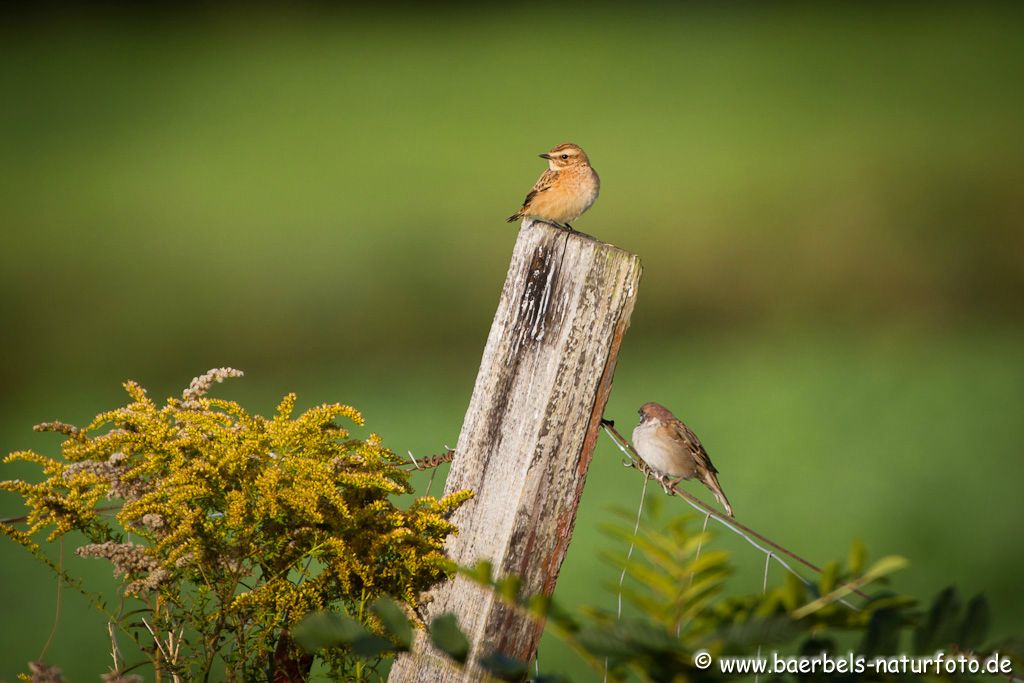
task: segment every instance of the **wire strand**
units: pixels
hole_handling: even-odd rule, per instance
[[[635,541],[640,525],[648,485],[650,478],[645,476],[631,540],[629,548],[627,552],[624,564],[618,580],[616,622],[621,621],[622,607],[622,590],[628,565],[635,548]],[[605,657],[604,664],[604,681],[607,683],[608,677],[608,657]]]
[[[813,583],[793,568],[787,561],[782,559],[777,553],[763,546],[766,545],[779,552],[784,554],[817,573],[823,573],[819,567],[793,552],[732,518],[726,519],[717,511],[682,489],[678,488],[678,484],[672,484],[667,487],[673,493],[681,497],[692,507],[702,513],[709,515],[734,533],[742,537],[751,545],[767,555],[808,587],[814,588]],[[629,460],[631,465],[649,477],[654,472],[643,460],[628,441],[620,434],[609,421],[602,421],[602,426],[607,434],[619,449]],[[838,601],[850,608],[859,611],[858,607],[844,598]],[[857,589],[856,594],[866,599],[871,597]],[[759,543],[753,539],[758,539]]]
[[[711,517],[710,513],[706,513],[704,519],[701,531],[701,533],[695,553],[693,562],[696,563],[699,559],[701,555],[704,539],[707,529],[708,523]],[[676,638],[680,636],[683,623],[682,617],[677,623],[676,632]],[[692,586],[695,578],[696,569],[690,572],[688,584],[688,588]]]
[[[767,588],[768,576],[772,554],[768,553],[766,557],[764,569],[762,591],[762,595],[767,594]],[[756,658],[760,660],[762,652],[762,644],[758,643]],[[755,679],[754,683],[759,683],[760,672],[755,672]]]

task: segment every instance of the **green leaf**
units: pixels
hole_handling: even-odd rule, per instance
[[[510,575],[503,578],[496,583],[495,587],[499,595],[506,601],[510,603],[515,603],[518,599],[521,586],[521,579],[515,575]]]
[[[471,566],[467,567],[461,567],[459,570],[464,576],[477,583],[484,586],[489,586],[493,585],[493,566],[489,561],[482,560]]]
[[[698,548],[707,549],[714,535],[708,531],[703,532],[695,532],[687,538],[685,543],[682,546],[682,554],[685,556],[695,555]]]
[[[396,649],[394,644],[389,640],[378,635],[368,632],[356,638],[350,645],[353,654],[363,658],[372,659],[376,658],[382,654]]]
[[[847,567],[849,572],[854,575],[858,575],[862,573],[866,564],[867,556],[867,550],[862,540],[858,538],[853,540],[851,544],[847,562]]]
[[[698,558],[689,562],[686,567],[687,573],[698,573],[714,569],[716,570],[723,569],[731,573],[732,569],[728,567],[730,556],[728,552],[719,550],[711,550],[705,549],[704,553]]]
[[[721,633],[722,637],[730,644],[744,649],[754,645],[761,645],[780,644],[791,640],[800,633],[800,627],[787,615],[782,614],[769,617],[752,619],[748,621],[735,622],[726,624]]]
[[[702,575],[698,578],[690,585],[678,593],[682,601],[688,603],[696,603],[714,595],[724,588],[725,582],[729,575],[727,571],[721,571],[717,572],[708,572]]]
[[[908,596],[896,594],[890,591],[884,591],[875,595],[863,605],[863,609],[870,611],[892,608],[896,608],[901,609],[913,607],[917,604],[917,600]]]
[[[898,556],[886,556],[877,561],[866,573],[836,588],[830,592],[792,612],[793,619],[801,619],[833,603],[841,600],[851,593],[857,590],[863,586],[888,574],[903,568],[909,563],[905,558]]]
[[[787,611],[795,610],[804,600],[807,592],[805,584],[798,578],[790,572],[784,573],[784,585],[782,591],[782,601]]]
[[[836,652],[836,642],[830,638],[815,636],[810,636],[801,646],[799,652],[801,656],[810,657],[819,656],[822,652],[831,653]]]
[[[968,604],[967,611],[960,629],[958,644],[962,649],[976,649],[983,645],[987,637],[991,618],[991,612],[987,601],[983,595],[975,595]]]
[[[903,620],[898,611],[890,609],[881,609],[873,612],[866,628],[859,651],[867,657],[888,656],[896,654],[900,644],[900,629],[903,624]]]
[[[522,661],[499,652],[494,652],[478,659],[480,666],[497,678],[503,681],[525,681],[529,675],[529,663]]]
[[[580,646],[596,657],[609,657],[626,661],[635,660],[638,656],[653,655],[659,656],[677,652],[680,647],[680,641],[659,624],[643,619],[631,619],[618,622],[584,627],[576,635],[576,639]]]
[[[575,633],[580,627],[576,617],[551,598],[546,596],[542,598],[535,596],[532,600],[539,600],[543,599],[545,611],[544,615],[549,623],[554,624],[569,633]],[[531,611],[539,608],[540,602],[535,605],[531,605]]]
[[[362,624],[348,616],[327,612],[317,612],[306,617],[292,629],[291,634],[293,639],[309,653],[332,647],[349,646],[355,655],[366,658],[375,658],[385,652],[394,650],[395,646],[391,641],[368,631]]]
[[[606,657],[627,658],[634,654],[633,647],[622,635],[618,630],[611,627],[589,626],[581,629],[576,635],[577,642],[587,651],[593,655],[600,657]]]
[[[527,604],[527,608],[530,614],[537,617],[543,617],[547,616],[551,605],[551,597],[543,594],[537,594],[530,597]]]
[[[412,642],[412,627],[406,614],[395,601],[385,596],[374,602],[370,609],[380,620],[385,629],[399,649],[408,651]]]
[[[872,565],[863,576],[864,584],[905,568],[909,563],[907,559],[901,556],[893,555],[882,557]]]
[[[428,628],[433,643],[436,647],[461,664],[465,662],[468,656],[470,644],[467,638],[459,628],[455,615],[448,613],[440,616],[433,620]]]
[[[830,592],[835,588],[839,573],[839,564],[835,561],[829,561],[822,569],[818,582],[819,588],[822,594],[826,594]]]
[[[680,642],[678,638],[668,633],[664,626],[642,619],[631,619],[620,622],[618,630],[627,641],[636,649],[645,651],[662,652],[670,652],[679,648]]]
[[[947,587],[934,598],[926,620],[914,633],[914,643],[915,651],[919,654],[928,654],[947,645],[956,639],[960,605],[959,599],[955,587]]]
[[[311,653],[323,649],[349,644],[367,632],[363,626],[348,616],[322,611],[310,614],[291,629],[291,636],[302,648]]]

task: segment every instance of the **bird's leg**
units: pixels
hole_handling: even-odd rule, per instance
[[[685,477],[681,477],[673,478],[666,474],[661,477],[659,481],[662,485],[664,490],[667,495],[674,495],[675,493],[673,489],[678,486]]]

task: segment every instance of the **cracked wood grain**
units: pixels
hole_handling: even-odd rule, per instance
[[[449,541],[448,552],[461,565],[488,559],[499,577],[512,573],[522,578],[523,594],[552,593],[572,534],[577,509],[611,385],[619,348],[633,309],[642,270],[638,256],[580,233],[572,233],[538,222],[523,221],[446,484],[445,493],[471,488],[477,495],[452,516],[460,532]],[[427,610],[429,619],[446,612],[455,613],[471,644],[471,661],[495,650],[520,659],[529,659],[536,650],[543,626],[501,604],[490,592],[459,576],[435,590]],[[479,680],[483,673],[472,665],[459,671],[420,638],[413,654],[398,658],[389,677],[391,682]]]

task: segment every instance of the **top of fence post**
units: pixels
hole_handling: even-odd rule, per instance
[[[572,534],[577,509],[609,392],[619,348],[633,309],[641,273],[638,256],[581,234],[526,220],[520,231],[446,484],[446,492],[471,488],[477,495],[454,514],[459,533],[449,541],[448,552],[460,565],[489,560],[498,576],[514,574],[521,578],[523,594],[552,593]],[[543,626],[507,607],[489,591],[460,577],[437,588],[427,609],[430,616],[454,612],[472,647],[466,670],[457,669],[420,639],[414,654],[401,656],[391,670],[391,682],[477,680],[482,674],[471,662],[495,650],[525,660],[535,652]]]

